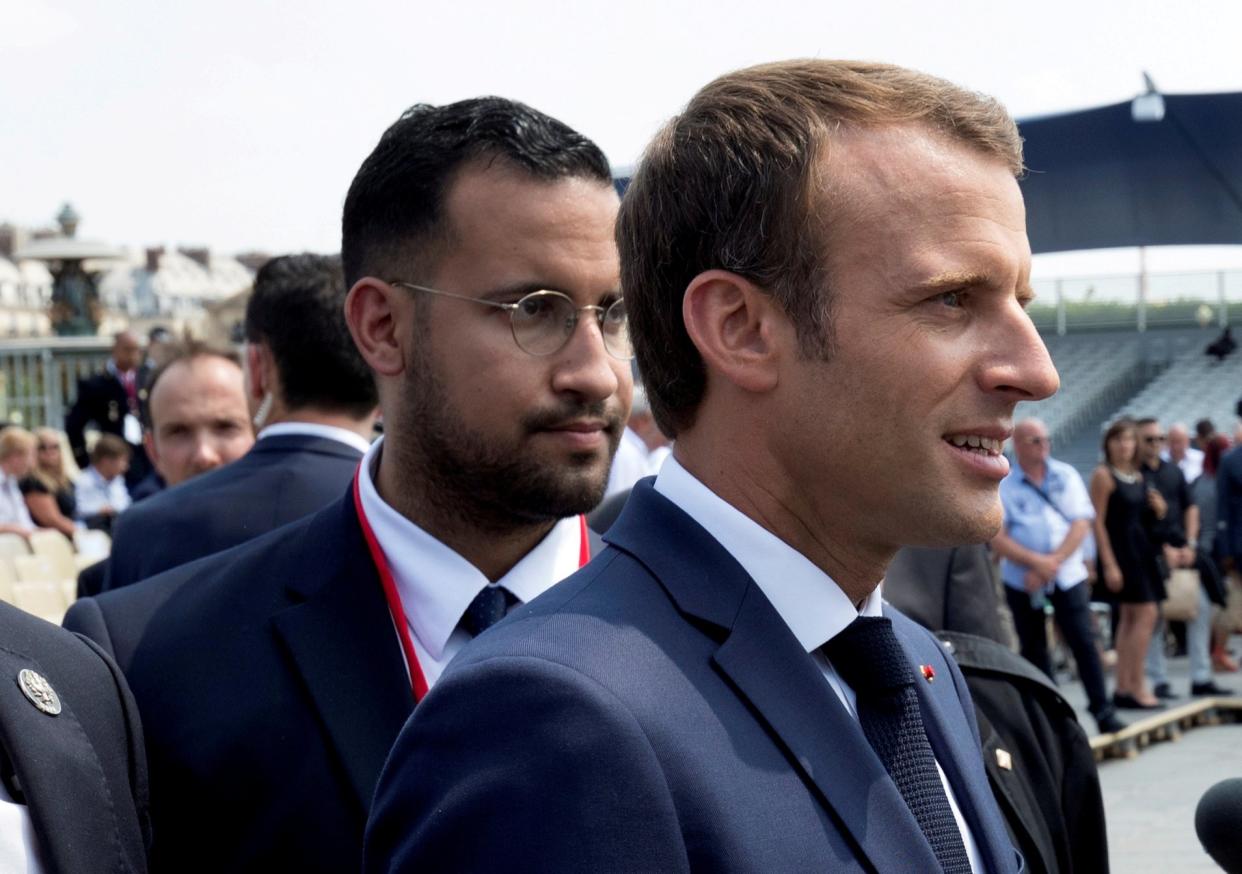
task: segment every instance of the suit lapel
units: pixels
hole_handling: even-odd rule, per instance
[[[119,855],[109,859],[84,852],[84,848],[121,847],[116,837],[121,830],[97,754],[73,711],[73,702],[62,699],[62,713],[53,717],[40,712],[23,694],[17,682],[18,672],[27,668],[44,675],[55,690],[57,683],[31,658],[0,647],[0,728],[0,743],[8,753],[27,803],[45,858],[46,870],[72,874],[87,874],[102,870],[123,870],[126,863]]]
[[[369,808],[381,767],[391,746],[413,708],[413,697],[399,644],[375,568],[370,560],[350,494],[319,517],[322,523],[309,530],[308,541],[316,544],[302,580],[290,584],[297,603],[272,617],[278,636],[282,639],[320,717],[329,740],[343,764],[364,811]],[[324,566],[331,568],[324,581]]]
[[[806,653],[754,581],[704,529],[654,490],[649,482],[640,482],[606,540],[646,565],[682,611],[721,627],[727,633],[713,660],[773,734],[799,772],[851,838],[857,851],[877,871],[938,871],[938,862],[913,816],[854,719],[836,697],[815,661]]]
[[[929,633],[886,606],[884,613],[892,618],[894,629],[910,657],[916,677],[920,675],[920,665],[927,664],[934,669],[937,678],[930,682],[919,682],[916,686],[925,727],[935,755],[950,784],[979,849],[991,871],[1007,871],[1015,869],[1015,851],[995,808],[980,749],[976,744],[977,730],[972,706],[968,715],[962,705],[970,700],[960,698],[948,657],[940,644]]]

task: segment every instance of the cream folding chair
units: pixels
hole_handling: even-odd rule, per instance
[[[31,550],[26,540],[22,535],[10,532],[0,533],[0,557],[9,557],[19,555],[29,555]]]
[[[59,580],[68,579],[76,579],[78,568],[75,559],[73,545],[64,535],[55,530],[37,530],[29,536],[30,547],[33,554],[48,559],[54,571],[53,579]]]
[[[53,624],[60,624],[67,609],[63,592],[59,583],[55,581],[19,581],[13,585],[14,605]]]
[[[0,557],[0,600],[4,601],[11,604],[15,603],[13,587],[16,580],[16,573],[12,563],[7,557]]]
[[[76,531],[74,536],[77,564],[80,569],[107,558],[110,554],[111,540],[106,531],[86,529]]]

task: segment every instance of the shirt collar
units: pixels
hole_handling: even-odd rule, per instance
[[[311,436],[334,440],[356,449],[365,454],[369,449],[371,444],[357,433],[341,427],[305,422],[292,421],[273,424],[262,429],[257,436],[257,441],[270,437],[295,435],[300,436]]]
[[[478,568],[387,504],[379,495],[373,480],[384,442],[382,437],[368,448],[360,469],[360,496],[363,510],[392,573],[409,626],[425,650],[437,661],[442,657],[446,643],[473,599],[490,582]],[[557,521],[548,535],[495,584],[504,587],[522,602],[531,600],[578,569],[581,549],[581,520],[576,516]]]
[[[861,610],[855,607],[836,582],[795,549],[723,500],[680,465],[675,456],[671,456],[663,463],[654,488],[694,519],[737,561],[755,582],[807,652],[812,652],[834,637],[860,616],[881,616],[881,589],[879,585],[864,599]]]

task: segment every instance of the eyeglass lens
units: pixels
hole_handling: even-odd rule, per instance
[[[580,317],[580,311],[568,297],[555,292],[535,292],[520,299],[511,314],[514,339],[523,350],[535,355],[553,354],[563,347],[573,332]],[[590,308],[593,315],[597,318],[606,350],[615,357],[626,360],[633,357],[624,302],[619,300],[605,308],[600,307]]]

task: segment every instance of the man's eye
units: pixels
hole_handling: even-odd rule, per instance
[[[936,300],[942,304],[951,308],[959,308],[964,305],[966,296],[965,291],[955,290],[945,292],[937,296]]]

